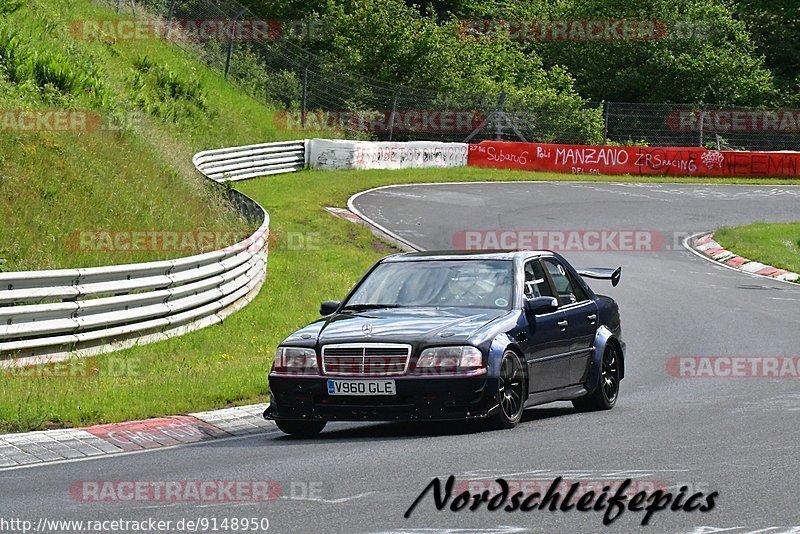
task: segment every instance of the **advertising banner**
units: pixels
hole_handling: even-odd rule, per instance
[[[747,152],[710,150],[698,147],[634,147],[570,145],[484,141],[478,144],[469,145],[469,166],[504,168],[576,174],[607,174],[743,177],[800,177],[800,152]]]

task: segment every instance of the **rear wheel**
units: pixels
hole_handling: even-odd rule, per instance
[[[619,351],[615,345],[609,344],[606,348],[603,355],[601,366],[601,370],[597,386],[592,393],[572,401],[574,407],[580,411],[592,411],[609,410],[613,408],[616,402],[619,391],[619,374],[620,364]]]
[[[282,431],[287,434],[304,437],[311,437],[320,433],[326,425],[327,421],[296,421],[276,420],[277,427]]]
[[[519,358],[513,351],[506,351],[501,361],[497,397],[499,408],[498,412],[488,421],[488,426],[492,429],[509,429],[515,427],[521,420],[525,398],[526,388],[523,368]]]

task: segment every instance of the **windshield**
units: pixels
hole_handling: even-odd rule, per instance
[[[508,260],[447,260],[443,261],[420,261],[383,263],[374,269],[345,304],[345,309],[358,309],[386,307],[455,307],[510,308],[513,289],[513,263]]]

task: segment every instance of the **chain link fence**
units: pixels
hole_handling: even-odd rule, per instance
[[[609,102],[604,104],[604,138],[611,142],[626,144],[646,144],[652,146],[700,146],[724,150],[800,150],[800,110],[782,109],[762,109],[689,105],[685,104],[642,104]]]
[[[800,113],[795,110],[765,110],[680,104],[586,102],[580,107],[564,103],[560,109],[543,109],[505,94],[452,94],[400,85],[334,68],[302,48],[303,39],[313,38],[313,22],[265,21],[259,26],[257,16],[233,0],[94,0],[112,6],[122,15],[162,21],[165,37],[194,54],[255,97],[280,108],[274,119],[280,128],[318,131],[344,131],[351,138],[381,140],[426,140],[475,142],[486,139],[536,142],[668,146],[697,146],[734,150],[800,150]],[[209,39],[194,38],[199,23],[213,21],[225,29]]]

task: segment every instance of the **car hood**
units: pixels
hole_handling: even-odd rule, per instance
[[[308,342],[314,336],[319,344],[347,342],[402,342],[414,344],[420,342],[433,342],[448,343],[466,340],[490,322],[509,313],[508,310],[476,308],[401,308],[339,313],[301,329],[283,343],[288,343],[300,338]]]

